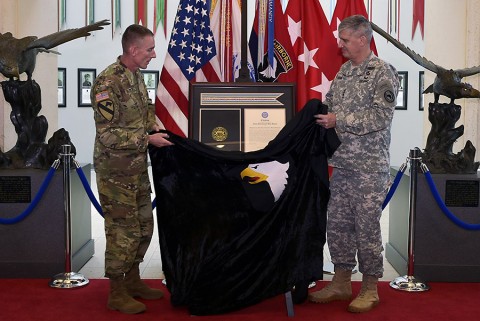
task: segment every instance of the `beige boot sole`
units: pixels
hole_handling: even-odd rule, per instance
[[[372,302],[372,304],[370,306],[361,308],[353,306],[348,306],[347,311],[354,313],[362,313],[367,312],[371,310],[377,306],[378,306],[379,302],[380,301],[375,301],[377,302]]]

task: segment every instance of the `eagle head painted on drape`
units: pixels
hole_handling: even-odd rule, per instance
[[[242,171],[240,175],[243,180],[247,180],[249,184],[258,184],[263,182],[267,182],[274,196],[275,202],[279,199],[285,188],[287,184],[289,164],[288,162],[284,164],[277,161],[270,162],[254,164],[250,164],[246,169]]]

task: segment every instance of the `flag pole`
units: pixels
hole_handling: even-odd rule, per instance
[[[234,81],[239,82],[250,82],[252,81],[249,74],[248,66],[247,43],[248,45],[247,36],[247,0],[242,0],[241,3],[241,43],[242,41],[241,50],[241,63],[239,73],[239,77]]]

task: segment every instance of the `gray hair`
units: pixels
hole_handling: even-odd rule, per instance
[[[371,40],[373,35],[373,31],[370,23],[368,19],[362,15],[353,15],[348,17],[341,21],[338,28],[338,32],[341,32],[342,30],[349,29],[353,30],[356,34],[358,31],[361,35],[365,36],[369,43]]]

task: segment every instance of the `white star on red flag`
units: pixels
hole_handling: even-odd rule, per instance
[[[290,0],[286,11],[289,33],[299,64],[303,63],[303,69],[300,65],[297,69],[297,111],[304,107],[307,101],[315,98],[320,99],[324,98],[329,88],[330,82],[335,76],[341,63],[341,57],[337,56],[338,48],[337,41],[333,35],[328,22],[318,0]]]
[[[318,48],[311,50],[307,47],[306,43],[304,43],[304,49],[303,54],[298,55],[298,60],[304,63],[304,73],[306,74],[310,66],[311,66],[317,69],[319,68],[313,58],[318,50]]]
[[[322,97],[325,97],[330,87],[332,81],[331,81],[326,77],[324,73],[321,73],[321,83],[316,86],[312,87],[311,90],[322,93]]]

